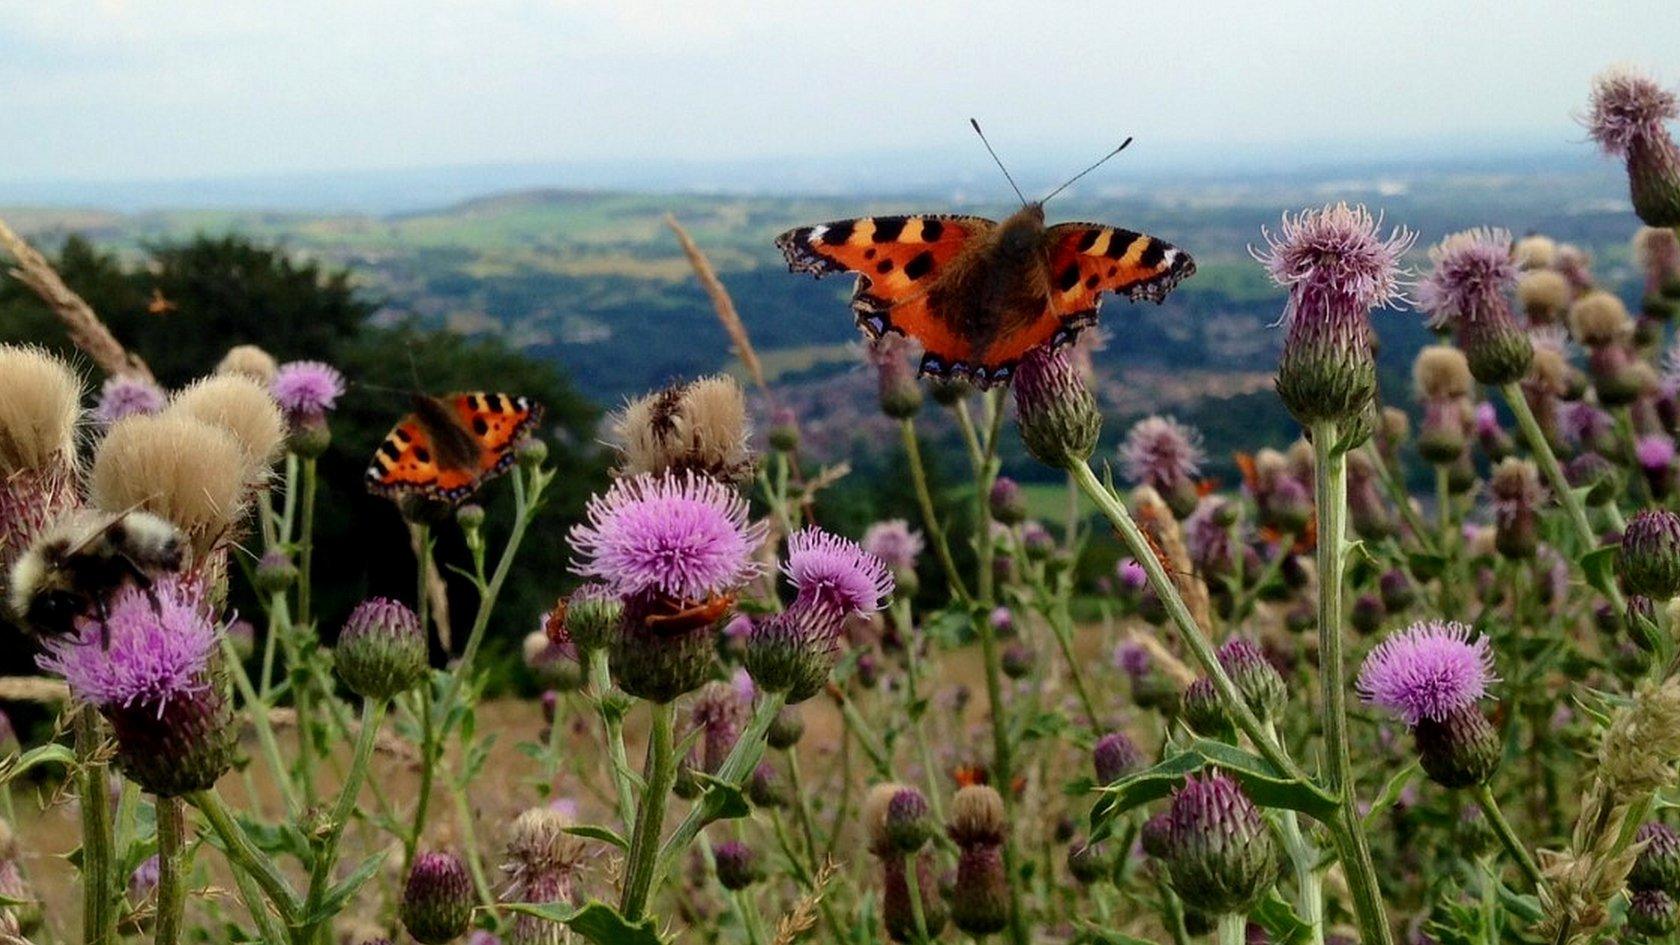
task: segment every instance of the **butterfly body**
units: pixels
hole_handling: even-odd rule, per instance
[[[395,500],[411,496],[458,503],[476,491],[483,483],[505,471],[515,461],[514,449],[541,418],[542,407],[526,398],[491,392],[463,392],[437,397],[417,393],[412,400],[413,411],[396,424],[376,451],[365,476],[369,491]]]
[[[1036,349],[1064,345],[1095,320],[1101,292],[1108,291],[1157,302],[1195,269],[1189,255],[1153,237],[1099,224],[1065,223],[1046,227],[1042,204],[1028,204],[1001,223],[974,216],[930,215],[861,218],[799,228],[783,233],[776,241],[791,269],[820,276],[845,271],[859,276],[851,305],[860,328],[872,339],[894,331],[918,341],[924,349],[922,372],[941,377],[965,377],[983,387],[1009,380],[1021,359]]]

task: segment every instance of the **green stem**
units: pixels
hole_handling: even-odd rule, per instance
[[[1500,842],[1536,890],[1544,889],[1544,878],[1537,863],[1503,814],[1489,786],[1484,783],[1473,788],[1474,798]]]
[[[185,877],[190,865],[185,838],[184,803],[178,798],[156,797],[154,801],[158,850],[158,877],[154,945],[175,945],[180,939],[185,900]]]
[[[894,776],[892,763],[888,753],[871,727],[858,710],[852,700],[842,695],[838,701],[841,710],[843,722],[852,732],[875,768],[878,775],[887,780],[892,780]]]
[[[1436,550],[1431,535],[1403,487],[1385,460],[1372,444],[1367,446],[1371,465],[1383,487],[1410,530],[1414,539],[1427,553]]]
[[[900,431],[910,470],[912,484],[925,529],[953,594],[964,603],[970,603],[971,597],[952,557],[946,537],[932,500],[913,419],[907,418],[900,421]]]
[[[1100,725],[1100,717],[1084,677],[1079,660],[1073,650],[1073,629],[1071,619],[1064,602],[1058,602],[1049,609],[1049,622],[1065,661],[1077,695],[1093,730]]]
[[[1340,811],[1333,833],[1353,898],[1354,911],[1364,940],[1369,945],[1387,945],[1392,938],[1367,842],[1360,827],[1347,729],[1345,669],[1342,644],[1344,573],[1346,558],[1346,453],[1338,442],[1341,431],[1335,420],[1313,423],[1311,432],[1315,456],[1315,496],[1317,527],[1319,645],[1327,787],[1339,797]]]
[[[268,706],[255,690],[231,641],[224,635],[221,641],[223,656],[235,686],[245,703],[261,749],[289,815],[295,816],[299,809],[294,787],[287,776],[287,769],[268,712]]]
[[[742,923],[749,945],[765,945],[762,921],[755,903],[746,890],[735,890],[730,893]]]
[[[1215,931],[1213,939],[1216,945],[1242,945],[1245,941],[1247,917],[1241,913],[1227,913],[1221,915],[1217,918]]]
[[[612,777],[616,787],[618,808],[621,824],[627,828],[633,823],[636,812],[633,787],[633,779],[623,738],[622,709],[609,703],[613,693],[607,649],[597,648],[587,654],[590,683],[595,704],[605,733],[610,759]],[[558,715],[553,724],[556,729],[560,726]]]
[[[310,621],[312,599],[312,566],[314,546],[314,516],[318,487],[317,458],[311,457],[302,460],[302,500],[299,542],[298,601],[298,622],[307,625]]]
[[[327,831],[315,853],[304,911],[305,915],[315,915],[329,890],[343,832],[354,812],[361,786],[366,776],[379,730],[384,720],[387,700],[383,698],[366,698],[362,707],[361,726],[356,742],[349,771],[327,825]],[[315,924],[305,930],[304,937],[308,937],[319,925]]]
[[[432,712],[432,678],[424,678],[419,688],[419,705],[418,716],[421,729],[421,756],[417,797],[410,828],[405,838],[404,861],[402,875],[406,876],[413,863],[428,815],[436,768],[440,753]]]
[[[631,923],[639,922],[645,912],[656,869],[656,863],[667,800],[675,776],[675,762],[673,750],[673,708],[668,702],[651,705],[652,717],[645,776],[646,783],[631,840],[625,870],[625,884],[619,911]]]
[[[1220,663],[1215,650],[1191,614],[1148,540],[1119,499],[1098,479],[1087,463],[1075,463],[1071,469],[1081,488],[1119,533],[1130,554],[1145,571],[1148,581],[1165,608],[1177,632],[1199,667],[1210,679],[1220,696],[1222,704],[1263,757],[1279,771],[1292,778],[1306,782],[1308,777],[1265,729]]]
[[[713,777],[728,785],[739,787],[756,766],[764,750],[766,733],[786,700],[786,692],[770,692],[761,696],[753,717]],[[687,815],[659,849],[656,874],[664,875],[674,858],[685,851],[708,821],[707,805],[702,801],[691,806]]]
[[[903,857],[902,861],[913,923],[914,936],[916,943],[927,943],[929,939],[927,925],[924,913],[917,860],[917,854],[913,853]]]
[[[225,853],[236,869],[247,872],[264,893],[286,926],[295,924],[297,909],[297,896],[270,858],[256,848],[239,825],[219,794],[213,789],[189,795],[188,800],[204,814],[212,829],[223,842]]]
[[[111,945],[117,941],[111,813],[106,764],[99,758],[103,744],[103,726],[98,712],[91,706],[84,706],[76,712],[74,723],[75,753],[81,769],[80,808],[82,835],[81,871],[84,903],[83,934],[84,945]]]

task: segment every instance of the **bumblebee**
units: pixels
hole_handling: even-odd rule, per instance
[[[75,631],[77,617],[103,614],[112,595],[127,584],[149,590],[154,575],[182,568],[187,541],[177,527],[163,518],[139,509],[117,514],[80,509],[63,516],[46,528],[15,562],[10,573],[8,601],[12,613],[28,631],[43,637],[65,636]]]

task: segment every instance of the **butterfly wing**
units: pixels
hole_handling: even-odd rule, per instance
[[[1073,340],[1081,329],[1095,323],[1102,292],[1113,292],[1134,300],[1162,301],[1172,288],[1196,271],[1190,255],[1154,237],[1096,223],[1061,223],[1045,230],[1046,258],[1051,281],[1049,301],[1043,312],[997,339],[986,351],[986,362],[1006,371],[1033,349],[1047,345],[1055,347]]]
[[[959,215],[874,216],[789,230],[775,240],[792,270],[821,276],[844,271],[859,275],[851,304],[859,326],[872,340],[895,330],[919,342],[925,350],[946,363],[959,363],[971,357],[970,343],[931,311],[925,293],[954,260],[997,225],[989,219]]]
[[[447,502],[457,502],[471,495],[488,480],[505,471],[514,460],[514,447],[540,418],[541,407],[525,398],[496,393],[468,392],[448,395],[440,401],[448,408],[439,416],[422,417],[419,412],[403,417],[379,446],[365,476],[370,492],[394,499],[415,496]],[[438,448],[439,432],[452,439],[464,433],[477,448],[473,454],[460,460],[446,457],[452,451]],[[429,425],[447,423],[458,429],[434,432]]]

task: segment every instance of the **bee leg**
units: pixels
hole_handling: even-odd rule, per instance
[[[95,604],[95,616],[100,628],[101,645],[102,651],[109,651],[111,641],[110,637],[109,612],[105,598],[99,598]]]

